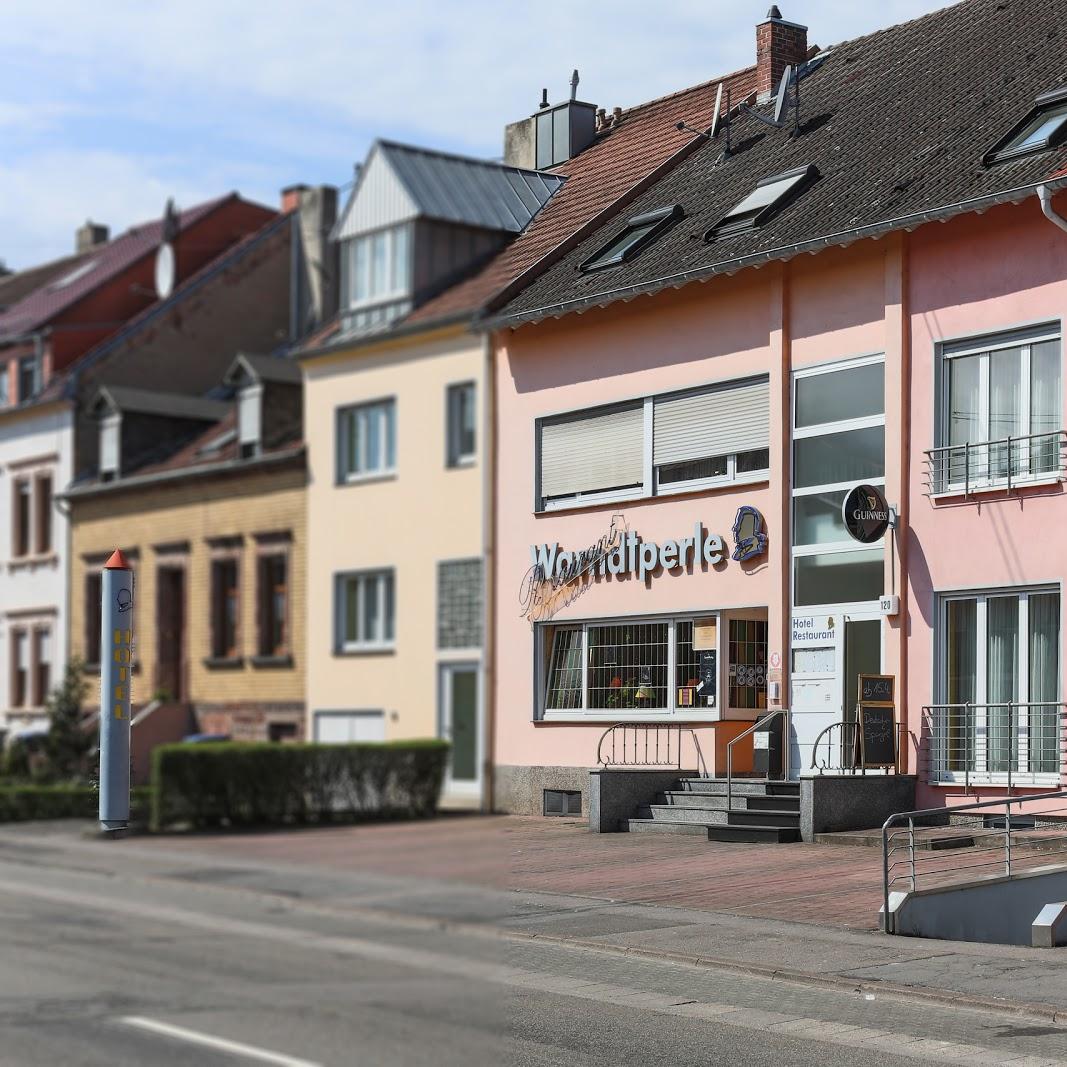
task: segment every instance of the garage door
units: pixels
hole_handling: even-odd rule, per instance
[[[385,741],[385,716],[383,711],[330,711],[316,711],[314,718],[314,735],[316,741],[328,743],[340,743],[358,741]]]

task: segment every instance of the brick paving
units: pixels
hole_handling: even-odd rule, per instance
[[[214,857],[288,863],[325,869],[438,879],[489,887],[567,894],[634,903],[647,903],[856,929],[876,929],[881,895],[881,850],[818,844],[764,845],[707,842],[698,837],[639,834],[591,834],[583,822],[529,817],[468,815],[443,817],[427,822],[391,823],[253,834],[169,836],[138,842],[171,850],[187,850]]]

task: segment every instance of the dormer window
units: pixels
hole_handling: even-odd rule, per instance
[[[759,228],[794,201],[820,177],[817,167],[810,165],[763,179],[753,191],[733,208],[713,227],[705,233],[705,241],[723,240]]]
[[[1067,141],[1067,85],[1056,90],[1043,94],[1036,99],[1033,109],[997,146],[986,155],[984,162],[988,164],[1002,162],[1053,149]]]
[[[634,257],[685,214],[680,205],[674,205],[633,217],[629,220],[625,229],[618,233],[592,257],[580,265],[583,272],[594,271],[613,267]]]
[[[410,248],[410,226],[404,224],[352,238],[347,244],[347,295],[349,308],[408,295],[410,288],[411,265]]]
[[[243,458],[250,458],[260,454],[262,446],[262,405],[263,387],[257,383],[243,387],[238,394],[237,406],[239,455]]]

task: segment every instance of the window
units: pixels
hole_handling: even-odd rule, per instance
[[[29,555],[31,542],[31,482],[27,476],[13,480],[13,511],[12,554],[16,559]]]
[[[538,627],[539,654],[542,665],[541,697],[537,711],[538,717],[550,718],[585,713],[609,718],[620,715],[716,714],[718,699],[718,618],[598,620],[584,623],[550,624]],[[739,644],[735,651],[766,665],[766,622],[754,624],[750,649]],[[747,668],[738,660],[742,683],[748,680]],[[763,706],[753,693],[751,707]],[[705,683],[710,658],[711,685]],[[693,640],[698,628],[702,641]],[[763,626],[761,647],[759,628]]]
[[[211,566],[212,658],[216,660],[232,660],[238,658],[239,648],[239,559],[235,556],[212,559]]]
[[[587,272],[615,266],[634,257],[644,248],[685,215],[680,205],[675,205],[633,217],[628,221],[627,226],[589,259],[582,263],[580,269]]]
[[[339,575],[337,579],[337,646],[340,651],[382,650],[392,648],[395,638],[395,578],[392,570]]]
[[[316,711],[314,715],[314,741],[324,743],[380,742],[385,740],[385,711],[375,710],[373,711]]]
[[[476,428],[477,422],[476,399],[476,384],[471,382],[448,386],[446,396],[447,417],[446,440],[447,463],[450,468],[472,463],[476,456]]]
[[[478,559],[439,562],[437,572],[437,645],[439,649],[472,649],[482,645],[482,620],[483,604],[482,581],[482,561]]]
[[[10,402],[9,383],[9,372],[7,362],[0,362],[0,407],[4,407],[8,406]]]
[[[101,480],[108,481],[118,478],[120,471],[121,437],[122,415],[117,413],[113,413],[102,418],[100,424],[99,455],[99,467]]]
[[[1067,87],[1062,87],[1037,97],[1032,111],[992,150],[985,156],[984,161],[987,165],[1049,150],[1062,144],[1067,138]]]
[[[42,474],[35,477],[36,501],[36,519],[35,542],[36,553],[43,555],[52,550],[52,520],[53,488],[52,477],[48,474]]]
[[[396,464],[396,403],[391,399],[338,410],[339,481],[355,481],[363,478],[386,475],[394,472]]]
[[[99,665],[101,661],[101,642],[102,576],[98,569],[85,574],[85,609],[84,613],[85,623],[84,643],[86,664]]]
[[[37,395],[41,388],[40,373],[40,359],[35,355],[30,355],[19,358],[17,370],[18,378],[18,399],[20,403],[25,403]]]
[[[411,246],[410,228],[406,224],[349,239],[345,250],[347,270],[347,292],[348,306],[352,307],[407,295],[411,287]]]
[[[295,742],[298,738],[298,727],[296,723],[288,722],[273,722],[268,725],[268,741],[275,743]]]
[[[842,508],[845,495],[856,483],[885,484],[884,363],[880,357],[797,372],[794,376],[793,419],[793,604],[798,607],[871,602],[884,593],[884,547],[867,546],[851,539],[843,523]]]
[[[257,652],[260,657],[279,658],[289,655],[288,622],[288,554],[276,552],[262,555],[258,559],[258,624]]]
[[[22,629],[11,629],[11,707],[20,708],[27,706],[29,697],[30,665],[29,633]]]
[[[1061,342],[1056,332],[1043,331],[1031,338],[1012,335],[944,347],[941,352],[942,403],[940,417],[939,447],[930,455],[931,488],[934,493],[972,490],[1059,475],[1063,468],[1060,398],[1061,383]]]
[[[540,483],[538,505],[541,510],[609,500],[686,491],[764,477],[769,467],[769,383],[765,377],[652,397],[630,403],[540,421],[538,427],[540,447]]]
[[[43,628],[33,630],[33,704],[38,707],[44,706],[48,698],[51,688],[52,660],[52,636],[50,630]]]
[[[765,710],[767,706],[767,666],[768,624],[766,620],[746,619],[729,619],[729,651],[728,692],[729,706],[734,709],[752,709]]]
[[[937,773],[949,779],[964,773],[992,775],[1018,772],[1052,776],[1058,782],[1060,765],[1059,592],[1052,590],[1028,590],[942,597],[940,610],[941,647],[941,705],[934,707],[932,747]]]
[[[254,457],[260,453],[262,445],[262,409],[263,389],[261,385],[251,385],[244,388],[239,392],[237,402],[237,412],[239,451],[242,458]]]
[[[705,241],[723,240],[755,229],[763,225],[795,200],[813,184],[820,176],[816,167],[809,165],[762,180],[751,193],[735,206],[713,227],[705,233]]]

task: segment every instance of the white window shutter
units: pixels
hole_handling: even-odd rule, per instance
[[[541,426],[541,497],[546,498],[562,497],[643,484],[643,405],[639,404],[621,409],[546,423]]]
[[[654,409],[653,461],[658,466],[769,448],[769,380],[764,379],[656,399]]]

